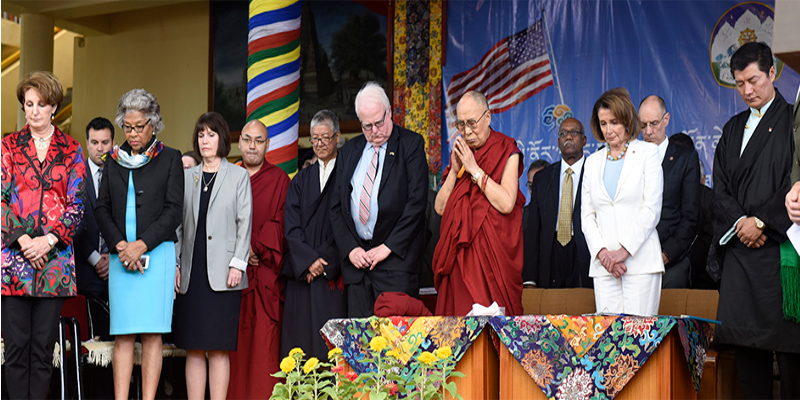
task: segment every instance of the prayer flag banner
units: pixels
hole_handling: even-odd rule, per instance
[[[600,146],[591,133],[590,119],[594,103],[604,91],[621,86],[628,90],[636,107],[645,96],[653,94],[663,97],[671,116],[666,135],[683,132],[692,136],[710,186],[714,152],[724,125],[731,117],[747,108],[735,87],[729,64],[731,55],[747,41],[761,41],[771,45],[774,20],[774,1],[752,2],[724,1],[651,1],[629,0],[617,1],[519,0],[446,1],[446,35],[442,73],[444,98],[442,146],[442,169],[449,162],[450,142],[458,135],[454,125],[457,101],[466,90],[476,89],[489,96],[493,128],[514,138],[523,154],[525,167],[538,158],[553,163],[561,158],[557,140],[558,127],[567,117],[575,117],[583,123],[588,142],[583,152],[588,156]],[[794,101],[800,82],[800,75],[778,60],[775,85],[788,101]],[[528,181],[523,173],[520,188]]]
[[[258,119],[267,126],[270,142],[266,158],[269,162],[279,166],[292,177],[297,170],[299,115],[300,43],[300,18],[301,8],[298,0],[252,0],[249,5],[249,19],[247,83],[247,121]]]

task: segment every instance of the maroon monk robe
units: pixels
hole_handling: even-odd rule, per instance
[[[237,352],[230,352],[230,379],[227,399],[265,399],[270,397],[274,385],[280,381],[269,375],[279,371],[280,352],[280,319],[283,300],[283,282],[278,279],[286,247],[284,235],[284,204],[290,180],[282,169],[265,161],[260,170],[251,177],[253,209],[251,248],[260,260],[257,266],[247,265],[248,287],[242,294]]]
[[[470,178],[469,173],[458,179],[445,207],[441,223],[441,236],[434,253],[433,266],[435,285],[438,292],[436,315],[467,315],[475,302],[487,306],[496,301],[500,307],[505,307],[506,315],[519,315],[523,312],[521,303],[523,256],[522,211],[525,200],[522,192],[518,190],[515,205],[511,213],[505,216],[492,206],[485,195]],[[501,133],[492,130],[485,144],[474,153],[477,164],[495,182],[499,184],[506,164],[510,156],[521,153],[513,139]],[[520,159],[518,176],[522,175],[525,166]],[[451,171],[449,166],[443,174],[443,182]]]

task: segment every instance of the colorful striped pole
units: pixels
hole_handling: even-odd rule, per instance
[[[297,171],[299,111],[300,51],[300,33],[301,7],[298,0],[251,0],[249,7],[249,21],[247,85],[247,122],[259,118],[267,127],[270,140],[270,148],[266,155],[267,161],[280,167],[292,177]]]

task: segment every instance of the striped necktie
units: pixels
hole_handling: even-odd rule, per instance
[[[373,147],[374,153],[363,184],[360,199],[359,214],[359,218],[362,224],[366,225],[369,217],[370,209],[370,201],[373,187],[378,167],[379,147]]]

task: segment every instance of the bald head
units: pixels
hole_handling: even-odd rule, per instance
[[[245,166],[254,168],[260,166],[265,159],[265,155],[269,148],[269,141],[267,128],[260,120],[256,119],[249,122],[243,127],[239,140],[239,148],[242,154],[243,162]]]
[[[642,132],[644,140],[657,145],[662,143],[666,138],[666,129],[669,123],[670,115],[667,111],[665,101],[659,96],[655,95],[651,95],[644,98],[640,104],[639,109],[639,116],[642,123]]]

